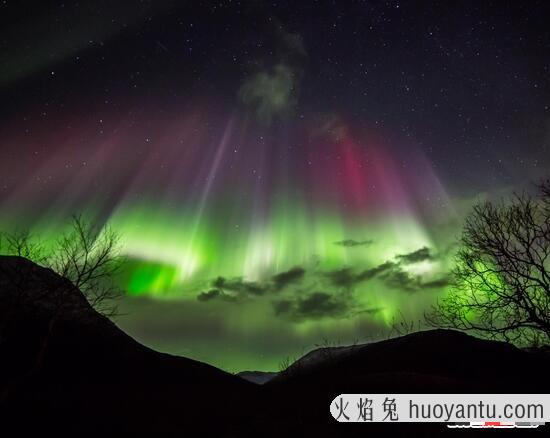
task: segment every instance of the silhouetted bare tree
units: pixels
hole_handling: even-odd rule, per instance
[[[59,275],[37,275],[36,266],[21,258],[14,258],[2,264],[0,268],[0,289],[8,291],[0,299],[0,306],[2,313],[0,320],[0,353],[7,339],[21,327],[21,319],[42,315],[44,332],[40,336],[38,343],[31,354],[35,358],[26,370],[21,370],[20,374],[8,377],[4,390],[0,394],[0,401],[19,384],[41,369],[56,325],[70,312],[84,312],[74,290],[74,285],[81,291],[94,309],[106,316],[115,316],[117,308],[115,299],[122,296],[122,291],[114,284],[114,276],[123,262],[119,252],[119,236],[109,227],[97,228],[87,223],[79,216],[73,216],[69,231],[65,233],[52,245],[44,245],[28,232],[1,235],[0,252],[28,259],[50,269]]]
[[[39,240],[33,238],[28,230],[22,231],[24,232],[19,231],[12,234],[4,233],[0,234],[0,247],[6,254],[19,256],[24,258],[31,259],[37,263],[44,262],[45,257],[44,256],[43,246]]]
[[[24,257],[51,269],[58,274],[70,280],[74,286],[80,289],[94,309],[107,316],[113,316],[117,313],[116,301],[123,293],[114,283],[114,277],[120,268],[123,260],[119,251],[119,236],[109,227],[95,227],[83,220],[81,216],[77,215],[72,217],[69,231],[62,234],[47,252],[41,242],[28,232],[22,232],[11,234],[5,233],[2,237],[2,253]]]
[[[94,308],[101,313],[113,317],[117,309],[114,300],[122,295],[120,289],[116,287],[113,278],[120,268],[122,259],[119,253],[119,237],[109,226],[101,228],[94,227],[84,221],[81,216],[73,216],[71,230],[67,233],[62,235],[57,242],[55,250],[47,261],[47,265],[60,275],[70,280],[76,287],[80,289]]]
[[[493,203],[488,201],[475,206],[465,223],[454,270],[454,284],[449,294],[438,302],[426,316],[427,322],[434,326],[475,331],[488,337],[520,343],[536,340],[548,343],[550,339],[550,179],[538,184],[538,197],[527,194],[516,194],[510,202]]]

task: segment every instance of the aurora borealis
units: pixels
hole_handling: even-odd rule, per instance
[[[0,223],[4,229],[28,228],[46,241],[55,239],[71,215],[79,212],[96,224],[109,225],[120,235],[127,262],[117,281],[126,292],[117,323],[132,336],[154,348],[199,359],[232,371],[247,369],[275,370],[286,357],[295,357],[323,342],[360,342],[386,336],[391,323],[402,318],[415,321],[448,287],[453,252],[463,217],[474,200],[524,187],[549,169],[548,137],[549,69],[544,45],[535,30],[548,33],[542,15],[521,5],[501,7],[502,16],[493,16],[487,6],[434,6],[433,11],[421,2],[377,2],[274,4],[256,2],[183,5],[171,2],[127,2],[114,6],[105,1],[37,7],[17,39],[13,27],[1,44],[11,49],[2,57],[2,118],[0,122]],[[7,17],[23,13],[16,6],[2,5]],[[45,32],[33,37],[31,23],[36,20]]]

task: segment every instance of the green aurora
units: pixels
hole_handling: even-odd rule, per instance
[[[402,169],[390,148],[375,138],[358,141],[343,127],[330,122],[326,133],[312,133],[311,160],[302,167],[293,166],[283,138],[263,139],[257,145],[245,119],[230,118],[216,134],[196,130],[197,118],[193,115],[178,123],[167,122],[165,138],[153,149],[142,149],[143,159],[134,162],[119,158],[134,145],[132,130],[120,128],[87,159],[80,172],[58,171],[65,183],[38,189],[33,179],[23,182],[4,200],[0,223],[4,230],[28,228],[51,251],[72,214],[80,211],[88,222],[113,229],[120,238],[120,251],[127,261],[115,281],[126,292],[115,323],[144,344],[169,353],[185,355],[234,372],[244,369],[276,370],[286,358],[296,358],[322,342],[341,343],[363,342],[388,336],[393,325],[403,320],[418,321],[429,306],[446,291],[455,238],[466,202],[449,197],[426,159],[411,147],[411,169]],[[120,172],[105,176],[102,163],[111,160]],[[58,156],[43,166],[66,168]],[[248,146],[244,161],[235,157],[240,151],[235,144]],[[173,143],[175,137],[184,137],[188,143]],[[268,166],[265,160],[279,150]],[[159,149],[170,159],[160,158]]]
[[[153,201],[119,207],[106,224],[121,237],[121,251],[126,261],[116,281],[127,295],[119,304],[121,313],[115,320],[122,328],[147,345],[166,352],[185,355],[234,372],[244,369],[276,370],[285,358],[296,358],[322,343],[345,343],[364,342],[388,336],[393,325],[403,320],[418,321],[427,307],[445,291],[452,258],[450,233],[440,223],[441,235],[430,233],[412,216],[375,216],[364,221],[348,220],[334,211],[308,212],[303,203],[274,206],[267,219],[253,227],[249,215],[236,212],[231,216],[217,216],[213,210],[189,214],[154,207]],[[56,239],[65,229],[62,221],[44,219],[33,225],[33,235],[40,236],[46,249],[54,249]]]

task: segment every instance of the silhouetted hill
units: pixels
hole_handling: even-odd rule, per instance
[[[485,341],[455,331],[437,330],[416,333],[398,338],[364,345],[320,349],[313,351],[265,384],[260,386],[197,361],[156,352],[136,342],[109,320],[93,310],[80,291],[67,280],[21,257],[0,257],[0,436],[22,436],[34,432],[34,436],[157,436],[278,437],[283,436],[356,437],[388,435],[397,436],[486,436],[487,431],[466,430],[452,431],[439,424],[408,425],[404,424],[337,424],[328,411],[330,403],[340,393],[478,393],[549,392],[548,374],[550,359],[544,351],[524,351],[504,343]],[[540,435],[548,432],[543,428],[528,433]],[[506,431],[516,436],[526,431]],[[17,428],[17,432],[5,433],[9,428]]]
[[[245,406],[258,395],[258,386],[206,364],[189,359],[156,352],[138,343],[92,309],[82,294],[67,280],[22,258],[14,257],[0,257],[0,374],[1,412],[9,415],[17,427],[38,432],[74,430],[77,437],[87,431],[91,435],[102,433],[148,433],[152,436],[183,436],[195,426],[202,423],[205,433],[236,431],[244,422]],[[51,324],[62,301],[63,309]],[[37,358],[45,346],[43,360]]]
[[[313,369],[321,363],[325,363],[352,353],[353,351],[366,345],[367,344],[358,344],[360,345],[339,346],[320,347],[312,350],[291,364],[283,373],[278,373],[284,378],[297,372],[305,372],[306,370]]]
[[[327,407],[336,396],[343,393],[385,394],[390,393],[547,393],[550,388],[549,376],[550,358],[544,351],[529,352],[501,342],[482,340],[453,330],[431,330],[411,334],[401,337],[363,345],[317,349],[306,355],[263,386],[274,393],[272,397],[286,400],[291,410],[300,413],[302,423],[311,424],[326,415]],[[411,425],[369,425],[368,431],[404,435],[414,432],[412,436],[430,436],[453,435],[456,431],[444,430],[442,425],[425,424]],[[337,426],[327,420],[323,425],[327,436],[361,436],[361,425],[345,425],[347,435]],[[462,436],[476,436],[487,431],[461,430]],[[543,433],[541,429],[533,433]]]
[[[421,389],[445,389],[445,392],[461,389],[467,392],[476,388],[483,388],[490,392],[498,392],[530,389],[534,392],[540,390],[542,384],[548,384],[547,379],[541,379],[549,369],[550,362],[547,355],[542,352],[531,352],[517,348],[504,342],[482,340],[457,331],[442,329],[417,332],[397,338],[362,345],[317,349],[297,361],[285,372],[280,374],[268,383],[274,386],[295,384],[305,385],[311,382],[314,386],[317,379],[325,379],[329,376],[340,391],[344,387],[355,388],[366,383],[384,388],[387,392],[392,387],[402,392],[416,392]],[[415,375],[415,379],[402,378],[396,381],[395,376]],[[429,384],[430,379],[435,379],[434,386]],[[384,376],[391,376],[387,382]],[[441,382],[446,382],[443,388]]]
[[[258,384],[264,384],[275,377],[279,373],[275,372],[253,371],[241,371],[236,375],[248,381]]]

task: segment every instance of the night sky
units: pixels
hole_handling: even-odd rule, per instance
[[[385,336],[394,320],[416,320],[448,287],[452,257],[464,215],[476,200],[498,197],[527,186],[550,171],[550,3],[543,1],[494,2],[490,1],[306,1],[282,2],[118,1],[85,0],[60,2],[1,1],[0,8],[0,225],[7,230],[26,227],[46,240],[57,237],[72,214],[81,213],[92,223],[112,226],[121,236],[127,263],[117,281],[127,291],[116,323],[141,342],[156,349],[195,358],[234,372],[243,369],[275,370],[286,357],[294,358],[323,342],[363,342]]]

